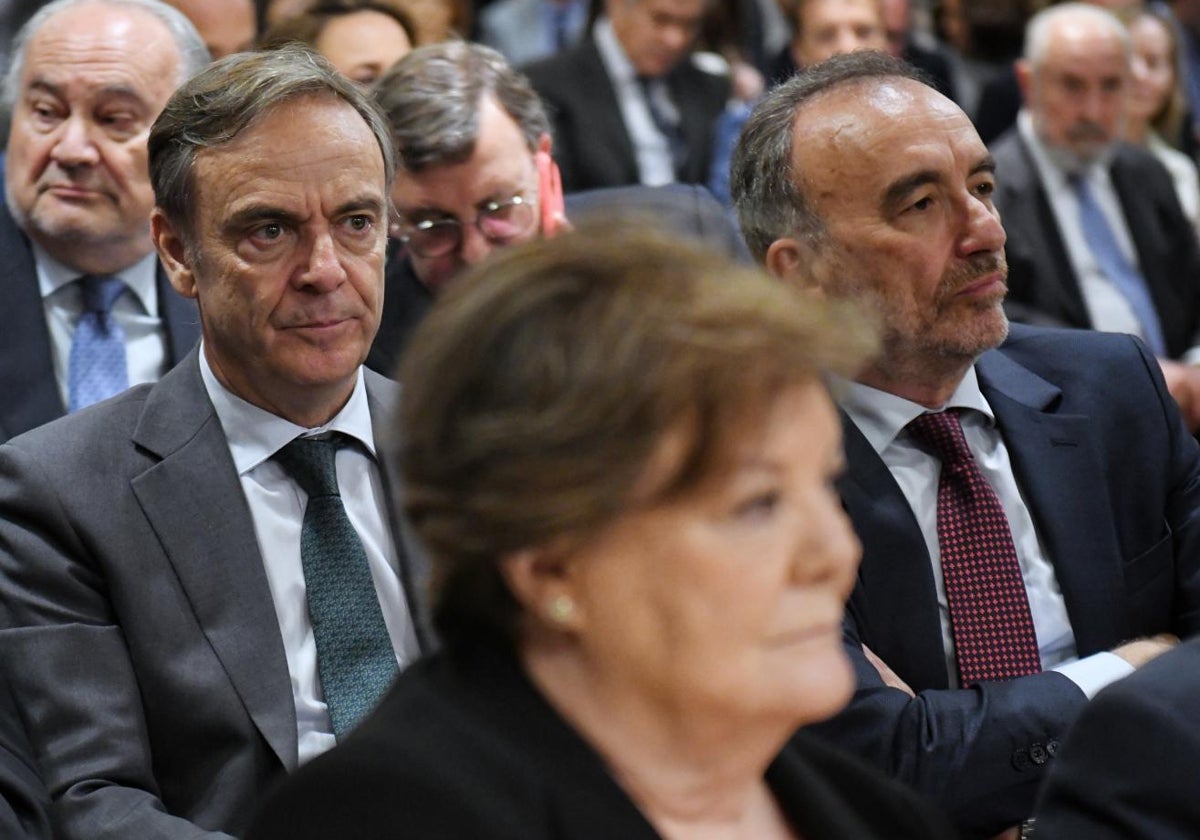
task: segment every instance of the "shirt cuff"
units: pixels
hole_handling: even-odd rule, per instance
[[[1106,686],[1133,673],[1136,668],[1119,656],[1110,652],[1101,652],[1051,669],[1064,675],[1079,687],[1089,699]]]

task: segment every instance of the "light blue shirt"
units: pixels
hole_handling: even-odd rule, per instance
[[[300,556],[300,536],[307,496],[271,456],[294,438],[338,431],[356,439],[362,447],[342,447],[335,460],[339,489],[346,511],[363,544],[386,625],[401,669],[416,658],[420,651],[398,571],[398,557],[389,523],[387,501],[378,464],[362,368],[349,401],[327,425],[308,430],[243,400],[219,383],[201,346],[200,365],[203,381],[224,431],[250,511],[286,653],[296,711],[299,757],[301,764],[332,747],[336,742],[320,685],[315,647]]]
[[[971,368],[943,408],[960,408],[964,436],[980,468],[998,496],[1010,526],[1033,619],[1043,669],[1061,671],[1089,697],[1110,683],[1133,672],[1133,667],[1118,656],[1106,652],[1079,659],[1072,630],[1053,565],[1048,560],[1016,480],[1007,448],[996,425],[994,414],[980,389],[975,369]],[[917,445],[905,430],[908,423],[927,410],[924,406],[860,383],[840,380],[835,390],[839,403],[885,463],[911,507],[922,534],[932,564],[949,685],[958,686],[955,652],[937,537],[937,492],[941,466],[940,460]]]
[[[153,252],[117,274],[129,289],[114,302],[112,315],[124,330],[129,386],[156,381],[166,372],[168,355],[166,335],[162,320],[158,315],[157,284],[158,258]],[[83,309],[82,290],[76,283],[82,273],[54,259],[37,244],[32,243],[40,293],[50,338],[53,371],[64,407],[69,403],[68,379],[70,352],[75,330]]]

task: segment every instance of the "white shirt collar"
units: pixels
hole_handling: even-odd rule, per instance
[[[624,83],[633,83],[637,76],[636,70],[626,54],[617,37],[607,16],[600,16],[593,27],[593,37],[602,62],[615,88]]]
[[[331,431],[341,432],[358,440],[374,458],[376,453],[362,367],[358,368],[355,387],[345,406],[327,423],[317,428],[305,428],[250,403],[235,394],[220,383],[207,360],[204,345],[201,341],[199,360],[202,379],[224,431],[239,476],[246,474],[271,457],[283,446],[298,437],[316,435]]]
[[[134,294],[146,314],[156,315],[158,311],[157,296],[157,277],[158,263],[157,254],[153,251],[130,266],[113,275],[119,277]],[[71,268],[50,256],[40,245],[31,240],[41,297],[45,300],[60,289],[76,281],[82,274],[79,270]]]
[[[912,420],[929,410],[925,406],[861,383],[837,378],[837,385],[834,390],[841,408],[848,414],[876,452],[882,454]],[[953,408],[967,409],[979,413],[988,425],[994,425],[995,419],[993,412],[980,390],[976,370],[972,365],[942,409]]]

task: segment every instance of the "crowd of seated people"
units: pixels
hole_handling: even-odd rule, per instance
[[[1200,838],[1196,801],[1200,604],[1200,194],[1195,154],[1200,83],[1200,2],[1062,1],[1001,11],[941,0],[283,0],[55,0],[6,8],[0,226],[0,656],[0,836],[13,840],[373,836],[760,838]],[[1019,33],[1009,62],[980,47],[991,25]]]

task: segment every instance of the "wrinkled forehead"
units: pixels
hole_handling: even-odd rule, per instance
[[[912,158],[944,158],[948,166],[957,157],[986,156],[986,149],[972,123],[958,105],[930,87],[913,80],[896,78],[857,81],[823,92],[798,111],[794,125],[793,162],[803,188],[817,185],[844,190],[858,190],[875,181],[889,177]]]
[[[825,157],[830,162],[842,160],[869,165],[877,156],[881,163],[914,144],[945,142],[983,144],[971,121],[958,105],[927,85],[908,79],[868,79],[822,92],[798,110],[793,128],[793,159],[808,168]]]

